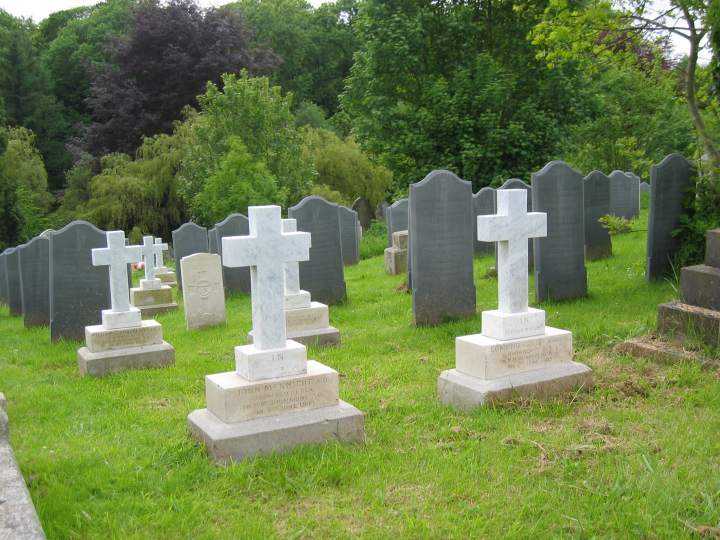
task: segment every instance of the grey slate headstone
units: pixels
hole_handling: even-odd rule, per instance
[[[474,249],[476,254],[481,255],[494,253],[496,243],[477,241],[477,216],[482,215],[491,215],[496,213],[496,189],[489,187],[483,187],[477,193],[473,195],[473,209],[474,215],[472,227],[472,231],[474,242]]]
[[[612,256],[612,244],[609,232],[598,220],[602,217],[609,214],[610,202],[610,179],[600,171],[593,171],[583,179],[584,189],[585,239],[585,255],[588,260],[596,260]]]
[[[535,259],[535,281],[537,301],[570,299],[582,297],[587,294],[587,279],[584,256],[585,235],[584,230],[583,189],[583,176],[562,161],[551,161],[540,171],[532,174],[533,211],[547,213],[547,237],[534,239]]]
[[[475,316],[476,292],[473,277],[473,266],[474,248],[472,223],[474,219],[472,185],[448,171],[440,170],[431,172],[423,181],[410,185],[409,206],[409,236],[412,277],[413,313],[415,325],[437,325],[448,319]]]
[[[610,214],[630,220],[639,216],[639,183],[638,178],[625,172],[616,170],[609,175],[610,183]]]
[[[310,233],[311,237],[310,260],[299,262],[300,285],[302,289],[310,292],[313,300],[330,305],[342,302],[346,297],[340,227],[340,216],[337,205],[329,202],[318,196],[309,196],[300,201],[297,205],[290,208],[288,212],[289,218],[297,219],[297,230]]]
[[[50,326],[49,277],[49,239],[42,235],[32,239],[19,249],[20,274],[22,291],[22,309],[25,327]]]
[[[208,249],[209,253],[219,254],[219,245],[217,231],[215,227],[208,230]]]
[[[222,238],[234,236],[245,236],[249,235],[249,223],[248,219],[245,215],[238,213],[234,213],[215,225],[215,229],[217,236],[218,253],[222,256]],[[248,294],[251,292],[250,277],[250,267],[243,267],[231,268],[223,265],[223,280],[226,291],[231,292],[240,292]]]
[[[5,251],[6,265],[6,279],[8,294],[8,300],[9,312],[11,316],[22,316],[22,293],[20,279],[18,247],[14,247]]]
[[[408,199],[404,198],[397,201],[387,208],[385,212],[388,235],[388,247],[392,246],[392,233],[408,229]]]
[[[91,249],[107,247],[105,232],[85,221],[74,221],[49,237],[50,270],[50,325],[52,342],[60,339],[73,340],[84,340],[86,326],[101,324],[101,310],[110,308],[109,271],[107,266],[93,266]]]
[[[209,249],[208,232],[206,228],[191,222],[182,224],[178,229],[172,231],[173,248],[176,265],[175,270],[178,283],[178,290],[182,290],[182,275],[180,262],[183,257],[189,256],[198,253],[208,253]]]
[[[647,265],[646,276],[648,280],[661,279],[672,269],[671,260],[680,248],[681,238],[673,236],[673,231],[679,227],[686,197],[690,196],[694,187],[696,171],[695,167],[680,154],[674,153],[665,157],[660,164],[652,165],[650,173],[652,190],[650,197],[650,211],[647,242]]]
[[[374,217],[372,207],[367,198],[359,197],[352,203],[352,209],[357,213],[360,224],[364,231],[368,230]]]
[[[532,211],[532,187],[521,180],[516,178],[512,178],[505,181],[499,189],[525,189],[527,192],[527,210],[528,212]],[[528,257],[528,265],[531,270],[534,266],[534,249],[533,242],[531,239],[527,241],[529,246]],[[497,261],[496,263],[496,269],[497,267]]]
[[[7,305],[8,303],[7,284],[6,267],[7,269],[6,262],[5,252],[0,254],[0,303]]]
[[[386,217],[386,212],[390,205],[385,201],[383,199],[377,206],[375,212],[375,218],[379,220],[384,220]]]
[[[639,187],[641,193],[650,193],[651,191],[651,187],[649,183],[645,182],[641,182]]]
[[[343,206],[338,207],[340,223],[341,239],[341,243],[343,262],[346,266],[358,264],[360,257],[359,251],[360,247],[360,240],[358,232],[358,216],[356,212]]]

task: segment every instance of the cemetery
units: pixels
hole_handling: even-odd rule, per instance
[[[149,538],[720,538],[720,84],[720,18],[716,4],[695,3],[435,2],[368,0],[82,0],[45,3],[5,0],[0,10],[0,540]]]

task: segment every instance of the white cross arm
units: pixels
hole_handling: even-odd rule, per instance
[[[282,262],[299,262],[309,260],[309,250],[311,246],[311,234],[304,232],[293,232],[291,233],[283,233],[282,237],[288,240],[285,243],[285,249],[282,254],[284,256]]]
[[[504,215],[481,215],[477,217],[477,237],[478,241],[490,242],[507,241],[522,238],[528,238],[545,237],[547,234],[547,214],[538,212],[529,212],[516,217]]]

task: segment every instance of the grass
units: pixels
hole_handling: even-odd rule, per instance
[[[366,413],[367,442],[363,445],[327,444],[300,448],[288,454],[265,457],[227,467],[216,467],[187,435],[185,420],[191,410],[204,407],[203,375],[233,369],[232,346],[243,342],[251,321],[248,297],[228,301],[228,327],[186,333],[182,312],[160,316],[167,340],[177,349],[177,365],[167,370],[129,372],[97,380],[79,378],[75,363],[76,343],[50,344],[47,329],[24,330],[19,319],[0,316],[0,386],[9,399],[12,444],[49,538],[236,538],[419,537],[448,538],[497,537],[686,537],[718,530],[720,510],[720,373],[690,364],[664,366],[613,354],[610,346],[624,338],[646,332],[654,326],[657,304],[673,297],[672,284],[644,282],[645,231],[614,236],[614,258],[588,264],[589,298],[572,302],[544,304],[550,325],[573,330],[577,358],[595,369],[596,388],[547,403],[527,402],[465,414],[439,404],[436,398],[437,374],[454,365],[454,337],[480,331],[480,317],[431,328],[413,328],[410,295],[395,290],[403,278],[384,275],[381,256],[367,259],[346,271],[349,303],[331,308],[332,324],[342,330],[341,348],[310,351],[310,356],[341,372],[341,397]],[[496,280],[482,278],[492,259],[476,260],[477,312],[496,306]],[[636,228],[646,229],[646,215]]]

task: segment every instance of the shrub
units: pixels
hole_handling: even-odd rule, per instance
[[[622,217],[611,215],[605,215],[598,220],[604,228],[608,230],[610,235],[615,235],[627,233],[632,231],[632,225],[630,221]]]

